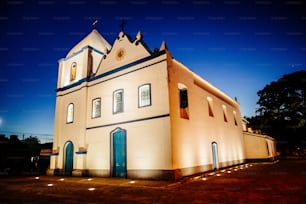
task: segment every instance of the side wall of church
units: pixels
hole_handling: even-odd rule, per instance
[[[175,174],[176,178],[201,172],[220,168],[244,162],[243,139],[239,104],[197,76],[177,61],[173,60],[168,69],[169,73],[169,77],[171,128],[173,156],[173,168],[176,170]],[[180,98],[179,89],[186,89],[188,97],[188,107],[184,108],[180,107]]]
[[[244,139],[244,143],[246,158],[249,161],[272,161],[276,159],[277,155],[276,147],[276,143],[274,139],[270,137],[263,135],[256,134],[247,132],[243,132]]]

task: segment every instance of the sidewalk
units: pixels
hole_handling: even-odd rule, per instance
[[[306,203],[306,160],[283,160],[277,163],[260,163],[246,164],[213,172],[186,178],[178,182],[122,179],[112,178],[57,177],[51,177],[43,176],[38,178],[32,177],[8,178],[0,178],[0,203],[90,203]]]

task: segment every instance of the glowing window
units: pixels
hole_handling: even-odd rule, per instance
[[[139,107],[150,106],[151,104],[151,88],[150,84],[146,84],[141,86],[138,88],[138,97]]]
[[[113,94],[113,113],[118,113],[123,112],[123,89],[119,89],[121,90],[116,90]]]
[[[214,117],[213,108],[212,110],[213,101],[211,97],[207,97],[208,108],[208,112],[210,117]]]
[[[222,105],[223,113],[224,122],[228,122],[227,117],[227,109],[225,105]]]
[[[184,84],[180,84],[179,82],[178,86],[179,94],[180,111],[180,117],[185,119],[189,119],[188,101],[188,92],[187,88]]]
[[[101,98],[97,98],[93,100],[92,103],[92,118],[97,118],[101,116]]]
[[[71,67],[70,80],[71,81],[75,80],[76,76],[76,74],[77,64],[74,62]]]
[[[67,108],[67,118],[66,122],[68,123],[72,123],[74,119],[74,104],[72,103],[70,103]]]

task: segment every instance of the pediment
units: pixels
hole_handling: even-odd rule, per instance
[[[138,32],[135,39],[133,40],[127,35],[123,32],[120,32],[118,36],[114,42],[110,51],[105,55],[103,60],[102,61],[100,66],[95,74],[96,76],[125,65],[136,61],[143,58],[147,57],[151,55],[151,53],[142,40],[142,33]]]

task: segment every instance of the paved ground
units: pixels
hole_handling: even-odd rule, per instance
[[[13,178],[0,178],[0,203],[89,203],[195,203],[300,203],[306,203],[306,160],[283,160],[273,164],[261,164],[257,163],[240,165],[236,167],[225,169],[218,172],[204,174],[196,177],[187,178],[179,182],[136,180],[105,178],[100,178],[50,177],[44,176],[37,178],[33,177]]]

